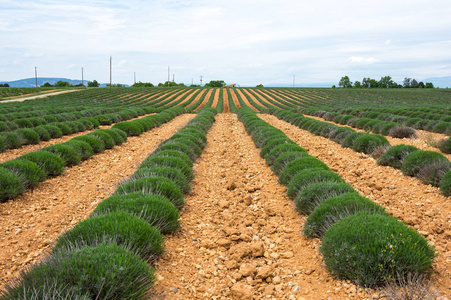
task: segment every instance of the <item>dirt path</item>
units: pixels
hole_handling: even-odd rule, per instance
[[[213,108],[216,108],[218,104],[219,100],[220,93],[220,89],[216,89],[215,96],[214,94],[214,99],[212,105]]]
[[[277,177],[259,156],[259,152],[235,114],[217,114],[215,123],[207,135],[208,144],[203,153],[194,166],[195,176],[192,193],[185,198],[186,204],[181,213],[181,228],[172,235],[166,236],[166,252],[157,263],[156,273],[159,280],[155,286],[156,299],[241,299],[267,299],[271,294],[271,299],[332,299],[363,298],[363,293],[359,293],[354,286],[331,278],[322,265],[322,260],[318,250],[318,242],[306,239],[300,234],[306,218],[295,212],[294,203],[285,196],[285,187],[277,183]]]
[[[230,91],[232,98],[232,100],[236,108],[238,109],[242,107],[235,92],[235,89],[232,89],[231,87]]]
[[[263,120],[285,132],[287,136],[304,148],[313,156],[319,158],[363,195],[386,208],[389,213],[399,218],[412,227],[416,229],[430,241],[434,244],[439,255],[436,260],[434,277],[439,290],[447,295],[451,295],[451,202],[448,198],[441,195],[438,188],[422,184],[418,179],[405,176],[398,170],[390,167],[378,166],[374,159],[347,148],[343,148],[338,144],[322,137],[315,136],[306,131],[270,115],[259,115]]]
[[[223,88],[223,109],[222,113],[230,113],[229,101],[228,96],[227,89],[225,88]]]
[[[80,90],[65,90],[67,91],[62,91],[49,93],[35,96],[25,97],[18,98],[7,100],[0,100],[0,103],[17,102],[22,102],[26,100],[30,100],[34,99],[43,98],[50,96],[62,94],[66,93],[82,91]]]
[[[116,188],[117,184],[135,172],[138,166],[160,143],[172,135],[195,116],[191,114],[184,114],[161,126],[144,133],[138,137],[129,137],[127,142],[122,145],[94,156],[78,165],[67,169],[65,173],[44,182],[35,188],[6,203],[0,204],[0,279],[9,279],[28,264],[37,260],[50,246],[53,241],[63,232],[71,228],[77,223],[87,217],[95,208],[98,202],[111,194]]]
[[[208,102],[210,99],[212,92],[213,94],[214,89],[209,89],[201,104],[193,111],[197,111],[204,107]]]
[[[267,104],[260,101],[251,93],[246,89],[243,89],[242,91],[257,104],[262,106],[266,108],[268,108],[268,105]]]
[[[401,144],[410,145],[414,146],[422,150],[433,151],[439,152],[445,156],[451,161],[451,154],[447,154],[443,153],[438,149],[434,147],[428,145],[428,141],[439,141],[437,140],[448,138],[446,135],[424,131],[422,130],[416,130],[418,138],[414,139],[404,138],[403,139],[395,138],[389,136],[385,136],[392,146]],[[317,117],[305,115],[306,117],[314,119],[336,125],[342,127],[348,127],[358,132],[366,132],[365,130],[349,127],[351,126],[338,124],[334,122],[324,120],[324,119]]]
[[[253,106],[249,101],[244,93],[239,89],[235,89],[236,93],[238,93],[245,104],[254,111],[258,111],[258,109]]]
[[[63,136],[60,138],[51,139],[50,141],[42,141],[38,144],[32,145],[27,145],[20,148],[7,150],[7,151],[0,153],[0,163],[14,159],[29,152],[36,151],[48,146],[57,144],[65,142],[75,137],[88,134],[96,130],[101,129],[108,129],[115,125],[101,126],[97,129],[89,130],[72,134],[70,135]],[[147,116],[154,115],[154,113],[144,115],[137,118],[131,119],[127,121],[130,121],[143,118]]]

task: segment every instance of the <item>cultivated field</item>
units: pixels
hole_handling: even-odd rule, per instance
[[[15,103],[0,103],[0,257],[1,299],[382,299],[392,299],[403,292],[416,294],[416,298],[402,296],[398,299],[450,299],[451,291],[451,93],[447,90],[381,90],[254,88],[96,88]],[[425,288],[424,294],[414,288]]]

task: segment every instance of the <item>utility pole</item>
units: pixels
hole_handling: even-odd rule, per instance
[[[110,56],[110,87],[112,87],[112,56]]]
[[[200,79],[200,87],[202,87],[202,78],[203,76],[201,74]]]
[[[84,79],[83,70],[83,66],[81,70],[82,70],[82,85],[84,88]]]
[[[293,89],[295,86],[295,75],[293,75]]]
[[[37,77],[37,67],[35,67],[35,79],[36,93],[38,93]]]

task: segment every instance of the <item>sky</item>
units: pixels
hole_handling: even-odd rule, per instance
[[[451,1],[447,0],[381,0],[377,1],[331,0],[302,1],[296,0],[241,0],[217,1],[165,0],[161,1],[131,0],[124,1],[108,0],[19,0],[0,0],[0,82],[34,77],[35,66],[39,77],[57,77],[80,79],[82,67],[85,80],[109,81],[109,60],[112,56],[112,83],[133,84],[136,73],[136,81],[158,83],[167,81],[170,66],[170,81],[199,84],[201,75],[204,83],[214,80],[224,80],[227,84],[236,83],[243,86],[278,84],[302,84],[337,83],[345,74],[353,81],[368,77],[379,79],[387,74],[399,83],[406,77],[422,80],[426,78],[451,76]]]

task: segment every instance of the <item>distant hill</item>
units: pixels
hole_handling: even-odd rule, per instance
[[[74,85],[81,84],[83,80],[76,80],[65,78],[53,78],[37,77],[37,83],[39,87],[47,82],[52,85],[54,85],[59,81],[66,81],[70,84]],[[25,78],[27,79],[23,79],[12,81],[0,81],[0,84],[8,83],[10,87],[35,87],[36,83],[36,82],[35,78]],[[100,86],[103,87],[107,85],[106,83],[100,83]],[[87,85],[87,83],[91,81],[89,80],[84,80],[84,84]],[[124,85],[127,86],[129,85]]]

